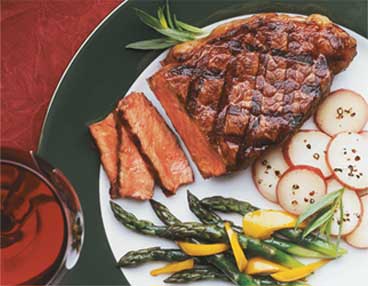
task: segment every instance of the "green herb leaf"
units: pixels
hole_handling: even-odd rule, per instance
[[[308,225],[304,230],[302,237],[303,239],[309,234],[329,221],[332,217],[334,213],[334,210],[332,209],[328,209],[330,210],[324,211],[321,215],[317,215]]]
[[[177,41],[165,38],[158,38],[160,39],[145,40],[132,43],[126,45],[126,48],[142,50],[158,50],[165,49],[177,44],[179,42]]]
[[[331,220],[328,221],[326,225],[326,235],[328,242],[330,242],[331,234],[332,221],[333,221],[331,217]]]
[[[163,9],[160,7],[159,7],[157,12],[158,18],[161,24],[162,28],[167,29],[168,27],[169,29],[168,24],[165,17]]]
[[[336,250],[339,246],[339,242],[340,244],[342,230],[343,222],[343,203],[342,199],[343,195],[342,194],[339,198],[338,205],[339,203],[340,219],[339,230],[337,239],[336,248]],[[343,191],[344,193],[344,190]]]
[[[172,29],[168,28],[166,29],[154,29],[158,32],[164,35],[181,42],[185,42],[187,41],[194,40],[195,38],[193,35],[186,32],[179,31]]]
[[[177,24],[177,20],[178,21],[176,16],[174,13],[173,17],[173,21],[175,26],[177,30],[181,31],[185,31]]]
[[[199,28],[183,22],[178,20],[176,20],[176,24],[181,28],[186,31],[196,34],[204,34],[204,32],[203,30]]]
[[[326,195],[319,201],[311,206],[299,216],[295,227],[297,227],[305,220],[317,212],[330,205],[334,203],[336,199],[340,196],[343,189],[341,189]]]
[[[169,27],[173,29],[175,28],[173,21],[171,17],[170,8],[169,9],[169,4],[168,0],[166,0],[165,11],[166,9],[166,16],[168,24]]]
[[[134,8],[135,11],[140,20],[145,24],[154,29],[161,29],[163,28],[159,20],[140,9],[136,8]]]

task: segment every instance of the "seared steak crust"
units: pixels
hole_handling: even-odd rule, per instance
[[[313,15],[307,18],[273,14],[260,14],[244,20],[234,21],[219,27],[204,39],[178,45],[173,48],[164,62],[165,66],[148,81],[191,153],[201,172],[205,177],[221,175],[227,171],[243,167],[270,147],[283,141],[299,128],[310,115],[323,97],[329,92],[333,74],[346,68],[356,53],[356,42],[348,34],[324,17]],[[198,141],[205,142],[199,146],[182,127],[180,121],[190,122],[190,127],[199,129]],[[186,113],[173,111],[172,100],[177,100]],[[220,167],[219,160],[223,162],[224,168]],[[207,148],[216,151],[215,156]],[[212,156],[205,155],[204,149]],[[199,147],[203,152],[195,152]]]

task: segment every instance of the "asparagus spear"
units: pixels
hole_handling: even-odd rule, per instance
[[[215,213],[204,206],[198,198],[188,191],[187,194],[189,206],[192,212],[204,223],[210,224],[211,223],[218,225],[222,227],[224,222],[220,216]],[[302,257],[315,258],[324,258],[325,256],[317,252],[299,246],[295,244],[288,241],[277,238],[271,238],[262,241],[269,245],[277,248],[290,254]],[[242,229],[239,227],[233,226],[238,232],[242,232]]]
[[[264,243],[260,240],[256,239],[240,234],[239,237],[239,241],[241,245],[244,249],[248,248],[247,249],[254,254],[261,256],[291,268],[294,267],[302,266],[303,264],[293,257],[274,247],[270,245]],[[202,236],[196,237],[194,232],[191,237],[201,240],[201,238],[206,240],[227,242],[227,236],[222,227],[219,227],[213,224],[206,225],[197,223],[197,228],[199,225],[203,227],[202,231]],[[154,210],[160,219],[164,220],[168,217],[172,216],[167,208],[161,204],[157,202],[153,202]],[[181,240],[186,234],[184,230],[184,224],[177,223],[175,220],[171,218],[173,224],[170,230],[176,233],[180,232],[182,236]],[[211,238],[208,237],[209,232],[213,232]],[[198,227],[198,232],[200,229]]]
[[[198,281],[209,280],[214,280],[219,279],[223,280],[228,281],[227,277],[213,266],[207,265],[209,266],[199,267],[194,267],[193,269],[185,270],[175,273],[170,276],[163,281],[166,283],[186,283]]]
[[[284,229],[276,232],[276,236],[280,235],[287,238],[293,242],[303,246],[311,250],[316,251],[327,256],[332,257],[337,257],[342,255],[347,252],[345,249],[341,248],[336,249],[336,245],[324,239],[314,235],[310,234],[308,237],[302,238],[302,231],[293,229]],[[210,197],[200,200],[205,206],[212,210],[227,213],[237,213],[243,215],[247,213],[259,209],[247,202],[238,200],[231,198],[226,198],[219,196]]]
[[[255,281],[251,277],[244,273],[239,272],[232,260],[231,260],[223,254],[218,254],[216,255],[208,256],[204,258],[208,263],[218,268],[218,269],[222,274],[224,278],[231,281],[236,285],[257,285]],[[182,223],[178,218],[175,217],[166,206],[156,201],[151,200],[151,205],[156,214],[162,222],[166,225],[174,225]],[[208,279],[208,276],[206,274],[200,275],[200,273],[196,273],[196,275],[189,275],[192,279],[201,280]],[[194,242],[199,243],[194,239],[190,239]]]
[[[117,265],[120,267],[134,267],[150,261],[166,261],[170,262],[175,261],[180,261],[191,258],[179,249],[163,249],[159,247],[152,247],[150,248],[142,249],[134,251],[130,251],[121,257]]]
[[[220,279],[221,280],[228,281],[227,277],[223,273],[219,272],[216,268],[208,265],[203,265],[205,266],[196,267],[192,269],[186,270],[181,271],[173,274],[163,281],[166,283],[188,283],[197,281],[210,280]],[[300,281],[290,282],[280,282],[268,277],[258,277],[253,279],[256,284],[254,285],[271,286],[287,286],[285,285],[292,286],[308,286],[305,282]]]

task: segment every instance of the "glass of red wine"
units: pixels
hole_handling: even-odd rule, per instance
[[[59,282],[63,275],[75,265],[79,257],[83,242],[84,232],[83,215],[79,200],[73,187],[60,170],[56,169],[32,151],[27,152],[6,148],[1,148],[1,197],[1,244],[0,248],[1,266],[0,285],[30,284],[54,284]]]

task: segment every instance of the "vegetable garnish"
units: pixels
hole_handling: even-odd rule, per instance
[[[340,215],[339,232],[336,247],[338,247],[340,241],[343,222],[343,206],[342,199],[344,192],[344,188],[328,194],[315,204],[310,206],[307,210],[300,215],[296,223],[296,227],[297,227],[308,218],[312,218],[311,219],[304,231],[301,238],[304,238],[314,231],[318,229],[321,234],[326,236],[329,240],[331,232],[331,226],[334,214],[340,208]]]
[[[224,225],[233,253],[239,271],[243,272],[245,269],[247,265],[248,261],[239,242],[238,235],[237,233],[233,231],[229,222],[225,222]]]
[[[282,271],[285,271],[289,269],[279,264],[273,262],[261,257],[252,257],[248,262],[246,269],[246,273],[252,275],[266,274],[270,274]]]
[[[168,48],[177,44],[183,42],[194,40],[199,38],[205,36],[205,32],[201,29],[181,21],[177,20],[176,16],[175,14],[171,15],[169,4],[167,0],[165,6],[158,8],[157,13],[157,18],[149,14],[142,10],[135,8],[136,14],[143,23],[155,30],[166,37],[162,38],[140,41],[128,44],[125,48],[144,50],[159,50]]]
[[[270,237],[274,231],[287,228],[294,228],[298,217],[284,211],[274,210],[257,210],[252,212],[247,213],[243,218],[243,230],[245,234],[257,238],[264,239]],[[299,227],[306,227],[303,223]]]
[[[179,272],[180,271],[190,269],[194,267],[194,259],[188,259],[183,261],[171,263],[168,264],[163,267],[152,270],[150,273],[152,276],[156,276],[162,274]]]
[[[271,277],[275,279],[276,280],[283,282],[289,282],[297,280],[302,279],[309,275],[316,270],[329,262],[329,260],[325,259],[300,267],[271,274]]]
[[[224,243],[203,244],[192,243],[188,242],[177,242],[178,246],[183,250],[183,252],[191,256],[206,256],[221,253],[229,249],[228,245]]]

